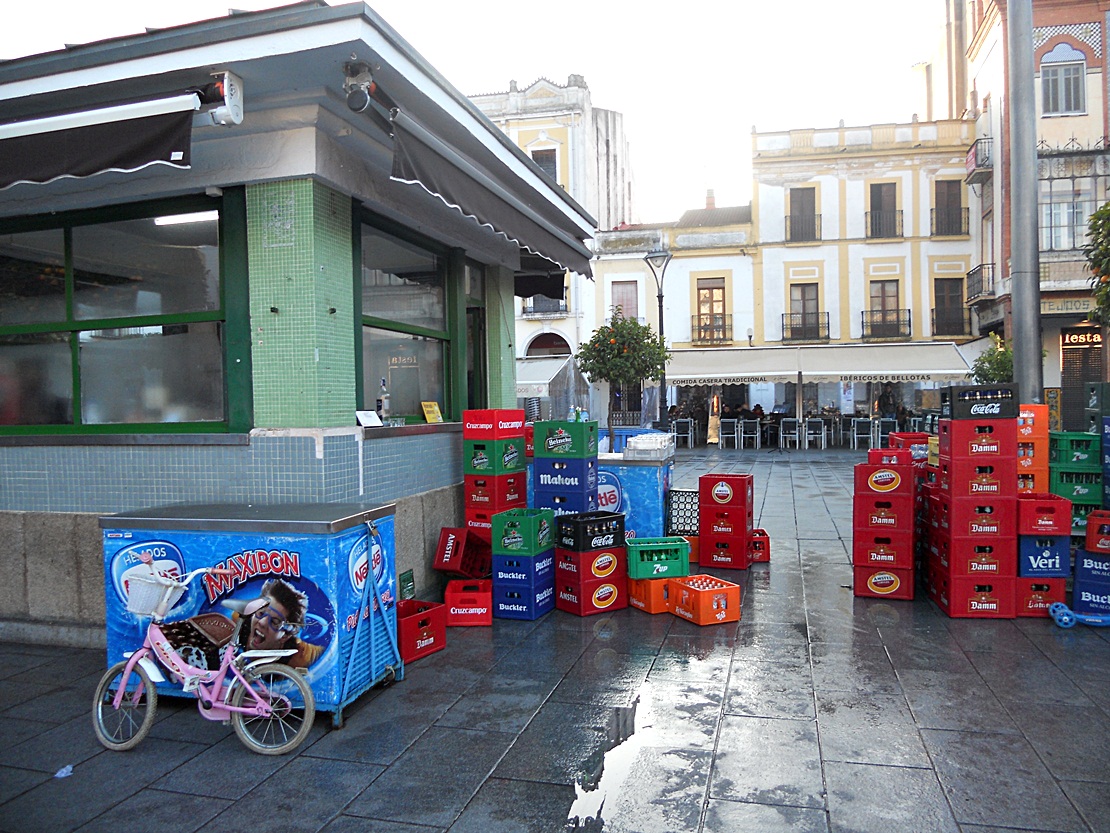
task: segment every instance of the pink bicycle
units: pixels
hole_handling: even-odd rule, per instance
[[[202,574],[229,575],[234,571],[203,567],[180,578],[156,571],[148,554],[142,559],[150,568],[150,574],[131,577],[128,587],[128,611],[151,617],[142,647],[108,669],[97,686],[93,704],[93,724],[98,741],[109,749],[121,751],[135,747],[147,736],[154,722],[158,696],[154,683],[165,683],[164,667],[172,680],[198,699],[198,710],[207,720],[230,722],[242,743],[257,754],[280,755],[296,749],[308,736],[315,717],[315,700],[310,686],[301,671],[280,663],[281,658],[294,654],[295,650],[239,650],[238,631],[246,621],[269,605],[268,599],[257,599],[241,605],[239,621],[233,626],[229,618],[210,613],[215,620],[224,620],[225,635],[219,638],[219,666],[213,669],[203,651],[192,645],[174,646],[165,632],[175,625],[163,621],[195,577]]]

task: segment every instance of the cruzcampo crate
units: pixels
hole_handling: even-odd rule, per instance
[[[534,457],[539,458],[561,457],[582,459],[598,456],[598,422],[539,421],[534,424]]]
[[[670,536],[661,538],[633,538],[626,541],[629,577],[635,579],[653,579],[685,576],[689,574],[689,543],[684,537]]]
[[[463,475],[499,475],[525,471],[525,458],[524,437],[498,440],[483,439],[477,440],[463,440]]]
[[[552,549],[555,539],[554,512],[548,509],[519,508],[497,513],[492,516],[491,525],[492,550],[493,554],[534,556]]]

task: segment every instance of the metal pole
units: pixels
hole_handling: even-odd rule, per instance
[[[665,363],[660,375],[659,414],[660,430],[667,430],[667,395]],[[661,279],[656,275],[659,324],[659,333],[660,343],[665,347],[664,328],[663,321],[664,299]]]
[[[1007,39],[1009,86],[1011,217],[1012,342],[1014,361],[1014,377],[1020,402],[1041,403],[1043,398],[1042,340],[1040,330],[1040,302],[1037,200],[1037,158],[1034,83],[1032,0],[1011,0],[1008,4]]]

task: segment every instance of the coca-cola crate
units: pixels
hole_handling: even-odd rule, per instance
[[[948,575],[955,577],[983,578],[1000,577],[1012,578],[1017,576],[1017,542],[1015,538],[997,538],[989,540],[979,540],[962,537],[950,536],[940,531],[934,531],[929,540],[929,551]]]
[[[556,547],[568,550],[586,551],[609,547],[623,546],[625,535],[625,514],[599,511],[597,512],[563,515],[556,518]]]
[[[747,538],[754,525],[752,506],[731,506],[701,505],[699,512],[699,536],[704,538],[709,535]]]
[[[660,578],[668,578],[687,575],[689,571],[688,549],[690,544],[683,537],[669,536],[662,538],[641,538],[627,539],[626,544],[629,576],[637,579]]]
[[[527,494],[525,472],[512,474],[498,475],[464,475],[464,502],[467,507],[486,510],[494,513],[506,509],[525,506]]]
[[[954,498],[991,496],[996,497],[1017,497],[1017,466],[1016,457],[1008,459],[998,459],[988,462],[965,459],[956,459],[941,457],[938,468],[938,482],[941,490]]]
[[[665,530],[667,535],[697,535],[699,527],[699,490],[676,489],[672,488],[667,491],[666,504]]]
[[[695,575],[672,579],[670,584],[671,604],[671,613],[701,626],[741,621],[741,589],[739,585],[708,575]]]
[[[954,536],[974,538],[994,537],[1013,538],[1017,533],[1017,498],[987,496],[971,498],[957,498],[941,493],[935,496],[931,510],[932,526]]]
[[[1011,619],[1016,617],[1016,577],[956,577],[939,572],[934,576],[939,586],[935,600],[940,608],[952,618],[988,618]]]
[[[446,645],[445,629],[446,625],[446,609],[444,604],[409,599],[397,601],[398,645],[403,662],[407,663],[444,649]]]
[[[915,557],[915,539],[912,532],[904,533],[882,533],[870,535],[855,533],[853,537],[852,554],[852,564],[857,567],[867,567],[908,570],[913,568]]]
[[[738,506],[751,507],[754,502],[754,476],[749,474],[707,474],[699,476],[699,503],[702,508],[707,505],[726,506]]]
[[[628,599],[629,606],[635,607],[650,614],[665,613],[670,611],[669,579],[632,579],[627,579]]]
[[[1005,420],[1000,419],[962,420],[940,419],[938,425],[938,450],[941,458],[976,460],[1014,459],[1017,455],[1017,432],[1016,419]]]
[[[750,565],[749,539],[746,535],[738,536],[730,536],[707,534],[701,534],[699,538],[699,565],[703,567],[715,567],[727,569],[747,569]]]
[[[433,561],[433,569],[453,575],[466,578],[484,578],[489,576],[491,567],[491,548],[488,540],[483,540],[480,535],[465,527],[459,528],[443,527],[441,531]]]
[[[940,395],[941,401],[940,416],[944,418],[959,419],[976,419],[980,418],[1003,419],[1012,419],[1018,416],[1018,405],[1015,388],[1011,385],[988,385],[984,386],[951,386],[941,389]]]
[[[462,579],[449,581],[445,593],[446,622],[447,626],[490,626],[492,622],[492,581],[487,579],[480,580]]]
[[[1017,534],[1022,535],[1071,535],[1071,501],[1066,498],[1049,493],[1019,493],[1017,504]]]
[[[463,439],[501,439],[524,437],[525,413],[523,409],[471,409],[463,411]]]
[[[596,457],[588,458],[550,458],[540,457],[534,459],[532,476],[534,489],[563,493],[596,491],[598,486],[598,462]]]
[[[627,576],[627,555],[624,547],[611,548],[583,551],[555,548],[555,566],[558,582],[573,579],[581,581],[605,579],[610,578],[615,579]]]
[[[1071,470],[1101,470],[1101,440],[1099,434],[1082,432],[1063,432],[1051,431],[1049,435],[1049,458],[1050,466],[1063,466]]]
[[[897,465],[859,463],[854,466],[854,493],[857,498],[862,495],[896,495],[913,497],[914,491],[914,469],[911,464]]]
[[[759,528],[754,528],[749,535],[748,544],[748,554],[750,563],[765,563],[770,561],[771,549],[769,536],[765,529]]]
[[[491,539],[494,554],[525,555],[534,555],[552,549],[554,545],[554,516],[550,510],[540,509],[518,508],[497,513],[491,516]]]
[[[1018,535],[1018,576],[1025,578],[1045,578],[1066,577],[1071,574],[1071,544],[1070,535]]]
[[[603,579],[583,581],[567,581],[561,575],[556,583],[555,608],[582,617],[626,608],[629,602],[626,578],[622,576]]]
[[[1088,513],[1085,534],[1085,547],[1088,551],[1110,553],[1110,510],[1094,509]]]
[[[1066,603],[1066,580],[1062,578],[1051,578],[1035,577],[1027,578],[1019,577],[1016,582],[1016,617],[1049,617],[1048,608],[1054,603]]]
[[[853,500],[853,528],[855,532],[869,534],[883,530],[890,532],[909,532],[913,530],[915,521],[915,501],[912,494],[866,496],[857,493]]]
[[[914,569],[899,569],[856,566],[853,569],[853,592],[855,596],[908,600],[914,599]]]
[[[495,588],[511,584],[516,584],[528,589],[550,584],[553,580],[555,569],[555,557],[553,549],[536,555],[513,555],[493,554],[492,559],[492,578]]]

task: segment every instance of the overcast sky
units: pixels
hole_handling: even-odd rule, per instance
[[[573,0],[541,4],[488,0],[369,0],[372,7],[460,91],[468,95],[504,91],[514,79],[522,88],[541,76],[563,85],[571,73],[585,76],[594,106],[623,113],[641,222],[675,220],[684,210],[704,206],[706,188],[714,189],[718,206],[745,204],[750,200],[751,128],[762,131],[908,121],[924,107],[924,90],[912,65],[932,58],[943,34],[944,0],[686,0],[680,3]],[[46,0],[42,2],[5,2],[0,57],[9,58],[226,14],[229,7],[251,10],[284,4],[278,0]]]

